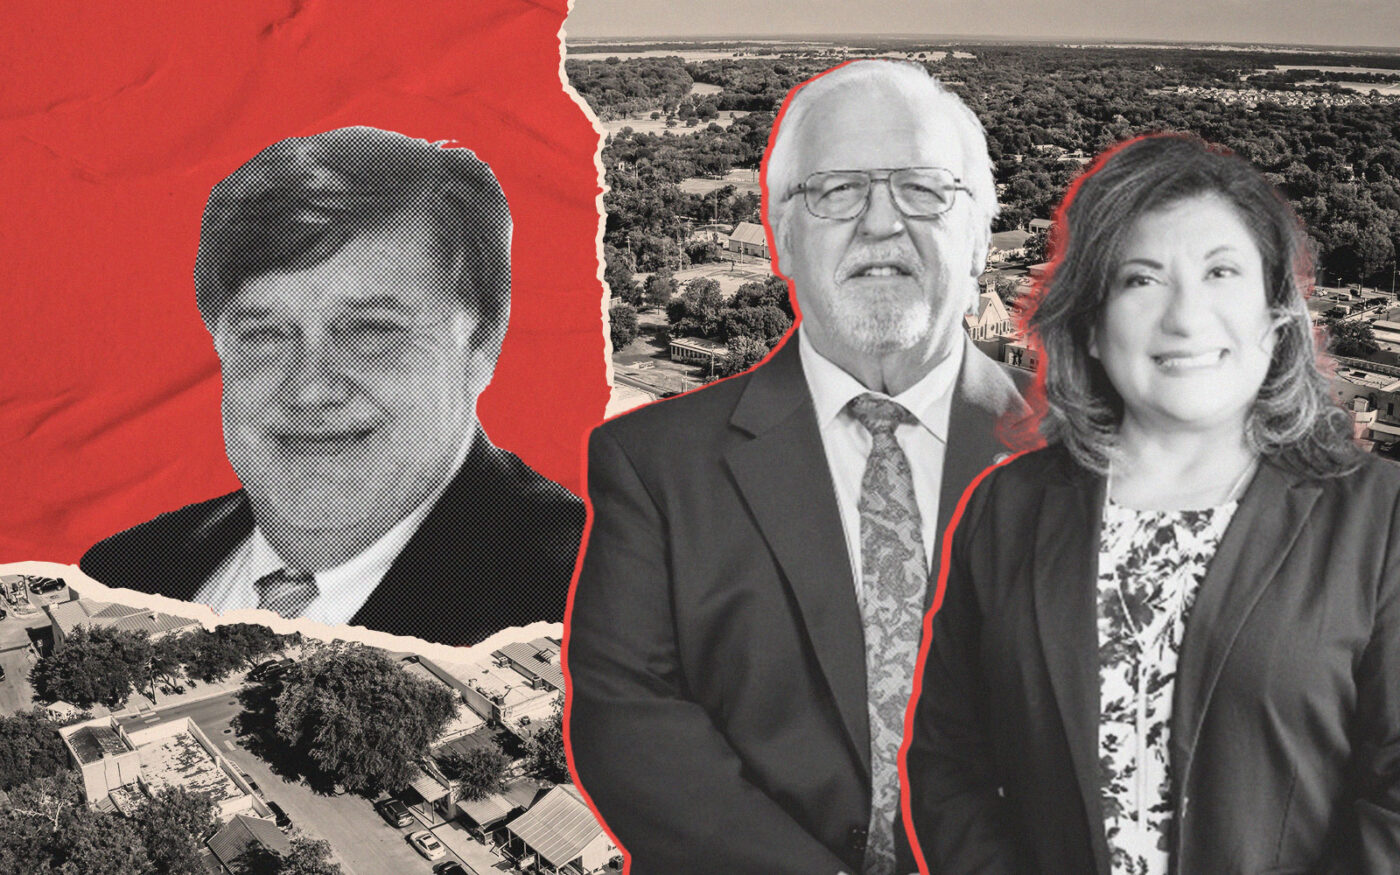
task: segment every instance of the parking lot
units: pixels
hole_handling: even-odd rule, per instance
[[[40,605],[66,600],[70,597],[67,588],[40,595],[31,594],[25,586],[18,587],[6,586],[0,580],[0,587],[9,592],[8,596],[0,595],[0,608],[7,614],[0,622],[0,666],[5,670],[5,680],[0,682],[0,715],[13,713],[33,707],[33,691],[28,682],[28,674],[36,659],[31,645],[32,637],[31,630],[48,630],[50,622]]]
[[[286,782],[273,773],[266,763],[230,740],[222,745],[227,757],[254,779],[265,798],[278,803],[290,817],[294,826],[315,837],[327,840],[346,871],[355,875],[376,875],[383,872],[410,873],[431,873],[434,865],[452,856],[429,862],[406,841],[408,835],[425,827],[419,822],[404,828],[393,827],[378,814],[370,801],[355,795],[329,796],[316,794],[303,782]]]

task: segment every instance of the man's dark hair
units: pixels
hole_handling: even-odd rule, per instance
[[[197,306],[211,332],[226,302],[248,281],[270,273],[302,270],[324,262],[357,236],[424,217],[434,230],[434,250],[440,255],[446,288],[456,293],[477,321],[471,340],[474,348],[498,355],[509,317],[511,218],[505,196],[491,169],[468,149],[441,145],[370,127],[348,127],[311,136],[284,139],[263,150],[214,187],[203,214],[195,275]]]

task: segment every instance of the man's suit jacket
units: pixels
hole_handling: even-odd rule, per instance
[[[791,339],[768,362],[743,375],[611,421],[593,431],[589,454],[590,531],[565,640],[570,689],[570,744],[580,783],[631,857],[633,873],[859,873],[870,810],[869,736],[862,627],[834,487],[795,341]],[[964,488],[998,451],[992,432],[999,416],[1024,404],[1010,376],[968,344],[954,392],[939,514],[945,521]]]
[[[463,466],[350,624],[452,645],[473,645],[501,629],[541,621],[562,621],[584,521],[583,504],[566,490],[536,473],[515,455],[496,447],[479,430]],[[247,495],[241,491],[172,512],[113,536],[92,547],[81,559],[82,571],[104,584],[190,600],[231,551],[250,535],[254,522]]]
[[[1178,663],[1170,731],[1170,768],[1175,780],[1174,871],[1184,873],[1400,872],[1400,470],[1369,456],[1360,471],[1335,479],[1296,475],[1266,460],[1246,491],[1191,606]],[[1098,775],[1099,689],[1096,576],[1105,480],[1079,467],[1062,447],[1017,458],[995,471],[976,489],[956,530],[942,605],[934,619],[907,758],[912,824],[933,873],[1110,873]]]

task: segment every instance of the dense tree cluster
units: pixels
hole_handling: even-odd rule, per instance
[[[459,781],[463,798],[473,801],[499,791],[504,787],[507,771],[511,764],[510,758],[495,743],[472,748],[464,753],[452,752],[440,758],[438,762],[444,773],[450,779]]]
[[[574,87],[601,119],[619,118],[646,110],[659,109],[667,113],[675,113],[692,86],[692,79],[678,57],[637,58],[620,64],[615,57],[599,61],[566,59],[566,74]]]
[[[185,682],[219,682],[238,669],[250,668],[271,654],[283,652],[300,637],[278,635],[266,627],[253,624],[228,624],[212,630],[201,628],[152,640],[144,630],[117,630],[106,627],[79,626],[58,651],[40,659],[29,676],[38,697],[46,701],[66,701],[83,708],[98,704],[119,709],[134,692],[144,692],[154,698],[157,684],[171,691],[182,689]]]
[[[776,110],[792,87],[832,65],[829,60],[784,58],[780,59],[725,59],[688,64],[686,70],[694,81],[723,87],[718,102],[719,110]]]
[[[715,368],[714,377],[727,376],[751,367],[766,355],[791,326],[794,318],[786,281],[771,275],[763,282],[744,283],[727,301],[722,295],[718,283],[709,278],[698,278],[687,283],[684,291],[668,305],[667,312],[670,335],[677,337],[687,336],[718,340],[727,345],[728,354]]]
[[[1291,99],[1317,89],[1304,80],[1392,81],[1393,74],[1271,70],[1277,65],[1350,65],[1400,71],[1395,57],[1218,51],[982,45],[924,46],[883,42],[860,47],[861,51],[922,50],[936,55],[925,63],[984,120],[1002,208],[995,230],[1023,227],[1033,218],[1048,218],[1074,178],[1104,149],[1129,137],[1160,130],[1188,131],[1238,152],[1268,174],[1288,197],[1312,235],[1326,281],[1385,283],[1395,266],[1400,237],[1400,106],[1378,97],[1342,105]],[[758,167],[776,109],[792,86],[836,62],[836,56],[814,53],[801,56],[727,58],[680,65],[691,80],[723,87],[715,101],[719,110],[750,110],[753,114],[682,135],[649,135],[626,130],[612,137],[603,154],[608,184],[606,241],[632,253],[638,271],[684,266],[687,233],[695,224],[757,220],[756,200],[684,194],[677,184],[688,177],[717,177],[735,167]],[[1226,99],[1231,92],[1266,86],[1277,98],[1258,102]],[[959,51],[971,57],[937,57],[937,51]],[[610,64],[616,71],[643,60]],[[1188,89],[1217,89],[1211,97]]]
[[[635,307],[626,303],[619,303],[611,306],[609,310],[610,337],[613,350],[618,351],[625,349],[629,344],[639,336],[640,330],[637,311]]]
[[[743,221],[758,221],[759,196],[753,192],[742,192],[728,184],[704,195],[682,192],[679,182],[694,177],[718,178],[735,168],[757,168],[765,148],[773,116],[769,113],[755,113],[734,120],[728,128],[712,127],[682,135],[636,132],[627,127],[611,138],[603,153],[607,177],[605,243],[630,254],[634,270],[646,272],[662,268],[679,269],[690,263],[685,244],[690,231],[698,225],[713,223],[731,226]],[[715,258],[715,253],[702,247],[700,259]]]
[[[6,791],[36,778],[54,775],[68,767],[67,750],[58,733],[59,726],[38,709],[0,717],[0,791]]]
[[[1345,322],[1329,320],[1326,324],[1328,339],[1328,351],[1336,355],[1357,358],[1366,358],[1376,353],[1379,349],[1372,327],[1369,323],[1362,321]]]
[[[550,718],[533,734],[525,742],[526,771],[536,778],[558,784],[571,782],[564,745],[562,703],[556,705]]]
[[[132,817],[89,809],[82,799],[82,779],[74,770],[65,770],[46,777],[36,777],[9,790],[9,804],[0,814],[0,875],[36,875],[40,873],[103,873],[107,875],[155,875],[161,873],[202,871],[199,849],[217,828],[213,805],[206,794],[168,787],[144,801]]]
[[[417,762],[457,712],[459,702],[448,687],[413,675],[382,651],[363,645],[337,641],[317,646],[282,677],[283,688],[276,700],[275,729],[276,737],[328,777],[352,791],[397,790],[410,785],[418,768]]]

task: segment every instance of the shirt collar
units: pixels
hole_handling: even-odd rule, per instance
[[[481,429],[477,427],[470,430],[467,438],[459,449],[449,474],[416,508],[365,550],[338,566],[315,572],[316,585],[322,590],[334,588],[339,584],[361,580],[382,578],[426,518],[461,469],[474,443]],[[248,567],[251,581],[255,582],[270,573],[289,567],[266,538],[259,526],[255,524],[250,539]]]
[[[871,393],[881,397],[892,397],[868,389],[846,371],[819,353],[807,338],[803,328],[799,325],[798,334],[799,352],[806,381],[816,409],[819,427],[824,428],[844,412],[848,403],[860,394]],[[945,409],[962,362],[965,336],[958,331],[958,340],[948,354],[914,385],[892,398],[910,412],[926,430],[946,443],[947,437],[947,417],[938,415],[941,406]]]

